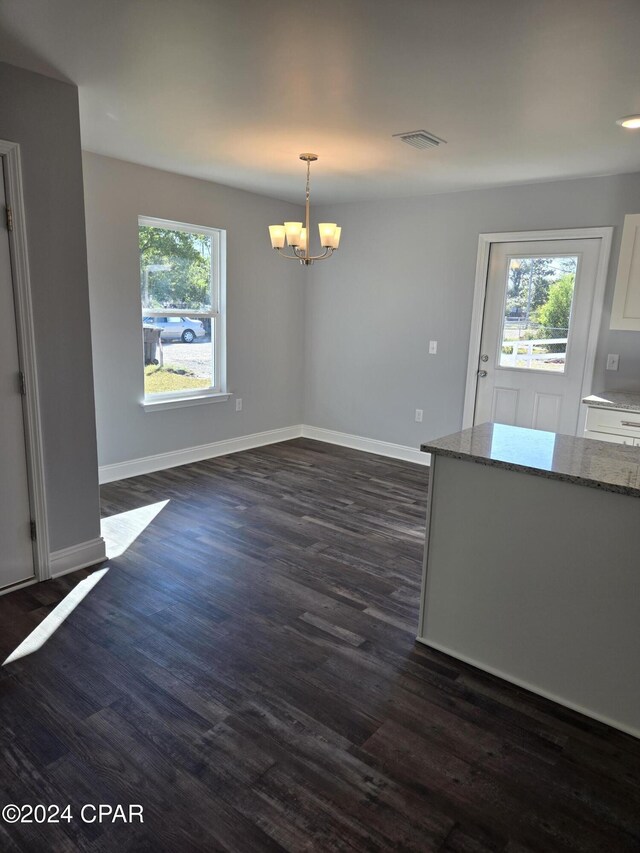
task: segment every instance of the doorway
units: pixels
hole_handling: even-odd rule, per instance
[[[0,541],[2,545],[0,564],[0,590],[32,579],[36,576],[31,535],[31,515],[21,385],[22,372],[19,360],[14,293],[7,216],[0,219],[0,384],[2,404],[2,417],[0,421],[0,469],[3,473],[0,488]],[[3,165],[0,183],[0,209],[4,212],[7,208]]]
[[[35,349],[35,343],[21,174],[20,149],[17,143],[0,140],[0,401],[2,408],[0,431],[0,594],[50,577],[49,546],[42,440]]]
[[[464,415],[464,427],[489,421],[573,435],[581,434],[584,428],[583,397],[590,393],[608,260],[611,228],[517,234],[481,235]]]

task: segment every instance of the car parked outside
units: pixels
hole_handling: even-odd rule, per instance
[[[143,326],[160,329],[161,333],[161,340],[181,340],[185,343],[191,343],[197,338],[203,337],[207,334],[203,324],[200,320],[193,320],[189,318],[180,316],[176,317],[166,317],[147,317],[143,318]]]

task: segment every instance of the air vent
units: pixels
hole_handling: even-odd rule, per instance
[[[399,138],[407,144],[419,149],[424,149],[438,146],[446,141],[435,136],[423,130],[417,130],[403,133],[393,134],[393,138]]]

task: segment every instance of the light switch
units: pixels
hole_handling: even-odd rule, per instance
[[[606,369],[612,371],[617,371],[619,364],[619,354],[608,354],[607,359]]]
[[[421,423],[423,420],[423,410],[421,409],[416,409],[415,412],[415,422]]]
[[[437,354],[437,341],[433,340],[429,342],[429,354]]]

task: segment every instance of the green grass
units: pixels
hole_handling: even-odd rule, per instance
[[[183,369],[169,365],[162,367],[148,364],[145,368],[145,394],[165,393],[193,389],[203,389],[210,387],[210,379],[198,377]]]

